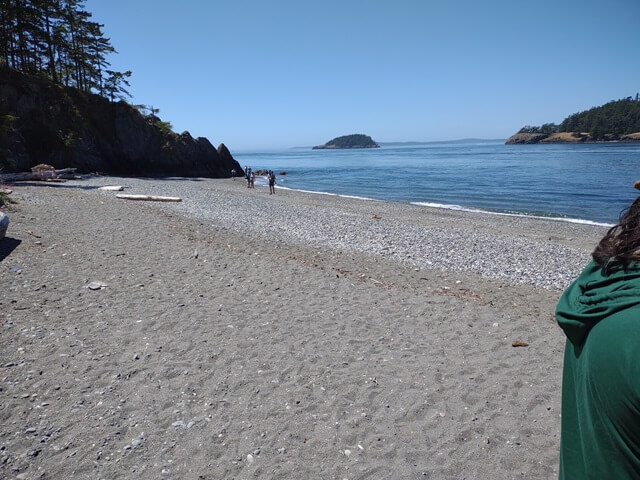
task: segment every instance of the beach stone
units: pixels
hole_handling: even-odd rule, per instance
[[[5,237],[9,224],[9,217],[5,214],[1,212],[0,213],[0,240]]]

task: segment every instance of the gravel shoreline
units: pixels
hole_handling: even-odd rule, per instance
[[[366,200],[278,189],[276,195],[270,196],[267,188],[259,187],[249,190],[241,179],[154,179],[107,177],[91,177],[66,183],[111,198],[115,193],[96,190],[101,185],[123,185],[126,193],[175,196],[182,197],[182,203],[155,203],[158,207],[181,214],[231,232],[320,249],[326,248],[383,256],[413,268],[466,272],[511,283],[555,289],[566,288],[590,259],[590,252],[608,227],[542,219],[455,211],[396,203]]]

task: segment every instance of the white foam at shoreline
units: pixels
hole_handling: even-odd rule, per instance
[[[583,219],[551,217],[536,215],[529,215],[521,213],[517,213],[497,212],[460,206],[461,205],[444,204],[425,202],[409,202],[413,205],[451,210],[485,214],[501,216],[520,217],[564,222],[598,226],[611,227],[615,224],[597,222]]]
[[[409,204],[419,206],[442,209],[501,216],[517,217],[555,221],[588,225],[608,227],[614,226],[615,224],[599,222],[583,219],[544,216],[538,215],[530,215],[522,213],[517,213],[497,212],[475,208],[465,207],[453,204],[444,204],[428,202],[408,202]],[[305,193],[355,199],[376,202],[385,202],[385,200],[373,199],[373,198],[333,193],[328,192],[307,190],[278,186],[277,188]]]
[[[344,198],[348,198],[368,201],[377,202],[383,202],[383,200],[373,199],[374,198],[365,197],[350,195],[330,193],[331,192],[313,191],[300,189],[296,189],[280,186],[276,187],[280,189],[293,191],[305,193],[322,195],[333,196]]]

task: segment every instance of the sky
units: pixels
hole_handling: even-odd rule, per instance
[[[335,137],[355,133],[368,134],[377,142],[436,141],[467,138],[506,139],[524,126],[563,121],[568,115],[640,92],[640,63],[636,58],[640,45],[640,0],[538,0],[202,0],[86,0],[86,7],[119,53],[108,58],[114,70],[131,72],[130,103],[150,105],[160,110],[159,117],[172,123],[174,131],[207,137],[214,145],[225,143],[232,152],[320,145]]]

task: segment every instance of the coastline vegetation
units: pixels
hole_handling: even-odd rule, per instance
[[[570,115],[558,125],[554,123],[547,123],[540,126],[526,126],[520,129],[517,133],[534,134],[544,134],[548,135],[565,132],[579,135],[587,132],[593,140],[618,140],[621,136],[640,132],[640,95],[636,94],[635,96],[609,102],[604,105]]]
[[[86,93],[95,93],[113,101],[130,96],[125,87],[129,86],[128,79],[131,75],[131,71],[119,72],[109,69],[108,55],[116,52],[109,39],[104,36],[102,29],[104,25],[91,20],[91,14],[84,9],[84,0],[0,0],[0,67],[7,67],[29,75],[43,76],[56,83],[75,88]]]
[[[0,103],[0,171],[9,172],[27,168],[29,164],[44,159],[58,167],[80,162],[85,169],[88,163],[123,158],[122,150],[128,148],[135,137],[147,136],[163,143],[164,152],[179,139],[170,122],[164,121],[158,116],[159,110],[150,105],[133,105],[128,102],[131,71],[120,72],[112,69],[108,57],[117,52],[103,32],[104,25],[92,20],[92,14],[85,9],[86,0],[0,0],[0,91],[3,97]],[[192,140],[189,135],[181,145],[191,145]],[[136,171],[135,167],[120,167]],[[117,124],[127,126],[118,130]]]

